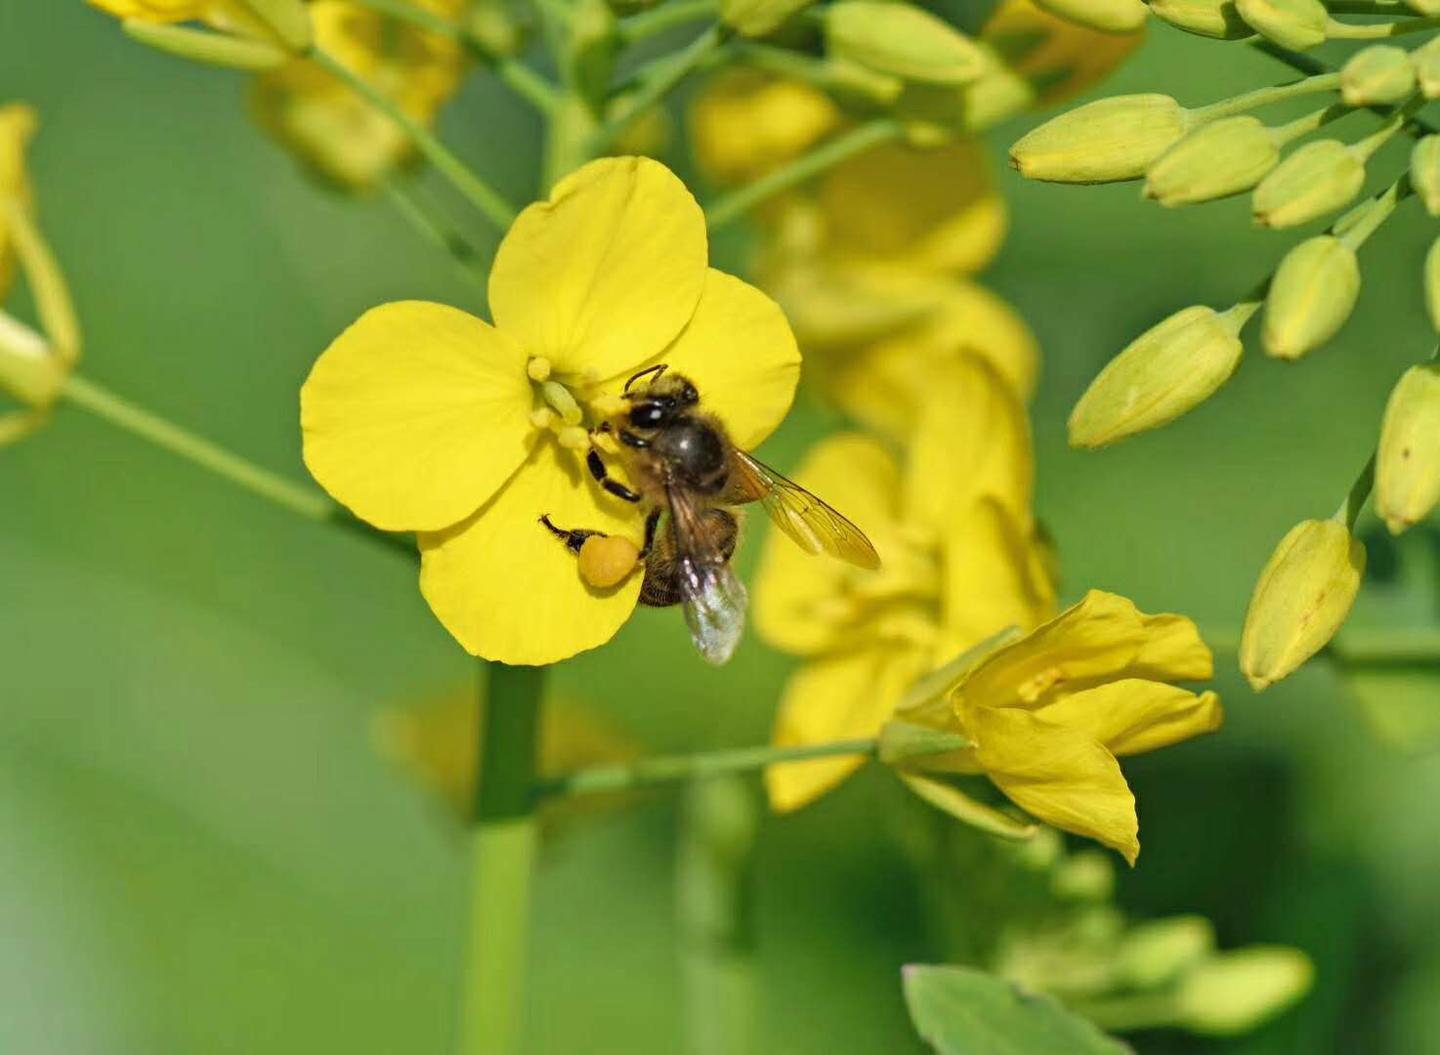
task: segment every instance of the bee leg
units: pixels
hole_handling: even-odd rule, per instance
[[[549,518],[548,513],[539,517],[539,522],[562,542],[571,553],[578,555],[586,539],[596,536],[605,537],[604,533],[595,530],[581,529],[568,530],[556,526]]]
[[[641,496],[637,493],[609,476],[606,466],[598,451],[592,447],[588,452],[586,460],[587,466],[592,476],[607,493],[628,502],[637,503],[641,502]]]
[[[647,558],[653,549],[656,538],[657,529],[661,514],[661,510],[657,508],[651,511],[646,518],[643,544],[639,554],[641,559]]]

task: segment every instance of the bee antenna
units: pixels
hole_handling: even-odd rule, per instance
[[[657,379],[668,369],[668,364],[661,363],[644,369],[637,372],[628,379],[624,387],[623,392],[628,394],[635,382],[648,375],[654,375],[653,379]]]

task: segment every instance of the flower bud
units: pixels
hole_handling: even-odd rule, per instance
[[[1440,15],[1440,0],[1405,0],[1406,5],[1415,11],[1423,15],[1430,16]]]
[[[1113,896],[1115,884],[1114,867],[1109,857],[1099,851],[1081,851],[1067,856],[1056,863],[1051,878],[1051,893],[1060,900],[1080,902],[1106,902]]]
[[[1248,1031],[1300,999],[1310,989],[1314,969],[1304,953],[1292,948],[1256,946],[1215,956],[1188,972],[1181,981],[1177,997],[1178,1025],[1198,1033],[1232,1035]]]
[[[976,43],[936,16],[910,4],[885,0],[840,0],[825,11],[826,44],[832,55],[846,58],[883,73],[922,83],[960,85],[974,80],[985,70],[986,58]]]
[[[4,392],[31,408],[43,409],[55,402],[69,372],[65,361],[55,354],[42,336],[4,312],[0,312],[0,392]]]
[[[1248,609],[1242,633],[1239,658],[1241,669],[1253,689],[1259,691],[1288,676],[1329,642],[1347,618],[1359,590],[1365,564],[1365,547],[1337,520],[1305,520],[1284,536],[1260,574]]]
[[[1135,179],[1145,174],[1150,165],[1185,134],[1190,124],[1190,114],[1171,97],[1157,94],[1135,94],[1100,99],[1055,117],[1025,135],[1010,148],[1010,164],[1026,178],[1064,183],[1097,183]]]
[[[1214,928],[1208,919],[1201,916],[1187,915],[1141,923],[1131,928],[1123,938],[1115,957],[1116,972],[1130,988],[1145,990],[1155,989],[1167,984],[1213,953],[1215,942]]]
[[[1253,218],[1257,225],[1272,228],[1286,228],[1303,224],[1346,205],[1361,191],[1365,177],[1365,165],[1355,151],[1339,140],[1323,139],[1304,145],[1284,160],[1260,182],[1254,192],[1252,203]]]
[[[814,0],[720,0],[720,20],[742,36],[753,37],[763,36],[772,32],[793,16],[811,4]]]
[[[1437,238],[1432,244],[1424,262],[1423,275],[1426,305],[1433,327],[1440,332],[1440,238]]]
[[[1341,96],[1346,104],[1352,106],[1386,105],[1401,102],[1415,90],[1416,73],[1406,50],[1390,45],[1371,45],[1354,54],[1345,64],[1341,71]]]
[[[1222,119],[1200,127],[1183,138],[1147,168],[1144,194],[1165,206],[1172,207],[1217,199],[1249,189],[1274,167],[1280,157],[1274,134],[1257,118],[1247,115]]]
[[[598,110],[606,100],[620,44],[617,19],[607,0],[576,0],[568,6],[569,13],[563,60],[566,83],[571,84],[582,99]]]
[[[1416,73],[1419,86],[1426,99],[1434,99],[1440,96],[1440,35],[1410,53],[1410,57]]]
[[[1151,13],[1182,30],[1195,34],[1222,40],[1244,39],[1254,35],[1254,31],[1240,15],[1233,0],[1151,0],[1149,6]]]
[[[290,52],[299,53],[308,49],[313,41],[312,29],[309,15],[303,0],[239,0],[240,4],[258,19]]]
[[[1427,135],[1420,139],[1412,149],[1410,161],[1410,182],[1430,216],[1440,216],[1440,135]]]
[[[128,20],[121,24],[124,32],[133,39],[157,50],[188,60],[219,67],[246,70],[263,70],[272,69],[288,61],[291,56],[283,49],[269,41],[165,24]]]
[[[1431,363],[1408,369],[1390,395],[1384,415],[1376,462],[1375,488],[1377,512],[1393,534],[1399,534],[1426,517],[1440,502],[1440,364]]]
[[[1353,310],[1360,289],[1360,273],[1355,253],[1348,245],[1331,235],[1320,235],[1295,246],[1283,259],[1272,280],[1266,302],[1262,337],[1266,354],[1283,359],[1297,359],[1328,341],[1338,332]]]
[[[1324,42],[1327,35],[1328,13],[1321,0],[1237,0],[1237,9],[1243,19],[1260,34],[1280,46],[1294,50],[1305,50]]]
[[[1254,310],[1254,305],[1242,305],[1221,314],[1204,305],[1182,309],[1140,335],[1106,365],[1075,406],[1068,420],[1069,442],[1073,447],[1098,448],[1174,420],[1208,398],[1229,378],[1239,364],[1243,349],[1237,333]]]
[[[1143,27],[1148,15],[1148,10],[1142,0],[1037,0],[1035,6],[1057,17],[1078,25],[1110,33],[1128,33],[1137,31]]]

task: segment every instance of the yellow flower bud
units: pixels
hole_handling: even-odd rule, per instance
[[[1320,235],[1297,245],[1283,259],[1272,280],[1266,302],[1262,337],[1266,354],[1283,359],[1297,359],[1328,341],[1338,332],[1353,310],[1360,289],[1360,273],[1355,251],[1334,236]]]
[[[1440,135],[1427,135],[1419,140],[1412,149],[1410,161],[1410,182],[1430,216],[1440,216]]]
[[[1254,35],[1254,31],[1240,15],[1233,0],[1153,0],[1149,5],[1151,13],[1178,28],[1194,34],[1225,40],[1245,39]]]
[[[1010,147],[1010,164],[1027,178],[1066,183],[1098,183],[1134,179],[1142,176],[1153,162],[1183,136],[1191,123],[1191,115],[1170,96],[1155,94],[1136,94],[1100,99],[1060,115],[1034,129]]]
[[[0,312],[0,392],[5,392],[30,408],[43,409],[49,407],[57,398],[69,372],[69,365],[64,358],[56,354],[42,336],[4,312]]]
[[[1225,1035],[1244,1033],[1293,1004],[1309,990],[1313,976],[1313,967],[1304,953],[1292,948],[1257,946],[1215,956],[1188,972],[1181,981],[1177,996],[1179,1025],[1198,1033]]]
[[[1426,305],[1433,327],[1440,332],[1440,237],[1432,244],[1424,262],[1423,275]]]
[[[1327,35],[1328,13],[1321,0],[1237,0],[1236,7],[1242,18],[1261,35],[1283,47],[1295,50],[1305,50],[1324,42]]]
[[[1246,615],[1239,653],[1241,671],[1257,692],[1288,676],[1328,643],[1346,619],[1358,593],[1365,565],[1365,547],[1337,520],[1305,520],[1285,535],[1260,574]]]
[[[1134,340],[1101,371],[1073,409],[1068,424],[1070,445],[1096,449],[1172,421],[1208,398],[1229,378],[1239,364],[1243,349],[1238,333],[1256,307],[1245,303],[1220,314],[1206,306],[1190,306],[1168,317]]]
[[[463,18],[469,37],[487,56],[513,56],[520,53],[524,46],[524,27],[511,4],[504,0],[473,0]]]
[[[275,37],[290,51],[298,53],[307,50],[313,41],[310,19],[303,0],[240,0],[238,2],[274,33]]]
[[[1377,455],[1375,480],[1376,510],[1393,534],[1399,534],[1426,517],[1440,502],[1440,364],[1431,363],[1408,369],[1392,392],[1385,411]]]
[[[1440,0],[1404,0],[1409,8],[1423,15],[1432,16],[1440,15]]]
[[[1341,71],[1341,94],[1345,103],[1351,106],[1364,106],[1399,103],[1414,91],[1416,84],[1416,71],[1406,50],[1390,45],[1372,45],[1356,53],[1345,64]]]
[[[1348,204],[1361,190],[1365,177],[1364,161],[1349,146],[1337,140],[1323,139],[1304,145],[1284,160],[1260,182],[1254,191],[1252,208],[1255,224],[1271,228],[1287,228],[1305,223]]]
[[[1410,58],[1415,69],[1419,86],[1426,99],[1440,98],[1440,36],[1437,36],[1411,53]]]
[[[1056,16],[1076,24],[1105,32],[1118,33],[1136,32],[1143,27],[1148,15],[1146,5],[1140,0],[1036,0],[1036,6]]]
[[[793,16],[811,4],[814,0],[720,0],[720,20],[741,35],[749,37],[763,36],[772,32]]]
[[[609,589],[618,585],[627,578],[639,562],[639,549],[631,540],[622,536],[604,536],[596,535],[585,539],[580,550],[578,563],[581,577],[589,585],[597,589]]]
[[[188,60],[219,67],[246,70],[263,70],[272,69],[290,60],[290,56],[284,49],[268,41],[160,23],[132,21],[122,23],[123,31],[133,39],[157,50]]]
[[[876,71],[921,83],[959,85],[973,81],[985,71],[986,57],[976,43],[936,16],[910,4],[880,0],[840,0],[826,9],[825,28],[828,49],[833,55],[853,61]]]
[[[1213,200],[1249,189],[1277,164],[1280,152],[1274,134],[1257,117],[1242,115],[1222,119],[1200,127],[1183,138],[1146,169],[1145,195],[1168,207]]]

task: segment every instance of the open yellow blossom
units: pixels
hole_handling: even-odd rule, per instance
[[[942,708],[929,703],[899,713],[901,719],[964,735],[974,746],[935,758],[914,760],[907,764],[917,772],[967,774],[984,773],[1011,801],[1044,823],[1094,839],[1120,852],[1132,865],[1139,851],[1135,800],[1116,758],[1157,749],[1218,728],[1224,715],[1214,692],[1195,693],[1169,683],[1209,680],[1214,661],[1192,621],[1178,615],[1145,615],[1126,598],[1092,589],[1082,601],[1019,640],[997,649],[963,674]]]
[[[781,747],[876,735],[911,684],[948,657],[1009,625],[1031,627],[1052,614],[1053,596],[1030,511],[1033,467],[1025,412],[1011,388],[984,359],[965,355],[935,371],[903,468],[878,441],[854,434],[832,437],[819,445],[798,473],[798,481],[838,504],[870,537],[882,557],[882,570],[866,572],[802,553],[782,539],[769,539],[757,579],[755,615],[758,632],[775,646],[806,658],[785,687],[772,738]],[[832,788],[863,763],[844,757],[771,766],[765,777],[771,801],[778,810],[797,809]]]
[[[322,354],[301,392],[305,463],[322,486],[361,518],[385,530],[419,532],[422,592],[439,619],[469,652],[511,664],[549,664],[608,641],[633,611],[642,583],[635,573],[609,590],[586,585],[572,556],[538,521],[546,514],[561,526],[641,538],[637,507],[602,492],[586,471],[587,429],[600,423],[629,376],[647,365],[665,363],[694,380],[705,407],[718,415],[741,448],[754,447],[780,422],[792,402],[800,356],[782,312],[764,293],[710,267],[704,217],[693,197],[666,167],[650,159],[627,157],[593,161],[557,184],[550,197],[523,210],[499,246],[488,284],[493,326],[454,308],[423,302],[388,303],[366,313]]]
[[[392,168],[414,159],[414,142],[395,121],[312,61],[299,57],[256,78],[251,98],[262,125],[320,177],[352,191],[373,188]],[[423,126],[432,126],[441,107],[454,95],[463,77],[464,53],[459,41],[397,21],[349,0],[316,0],[309,8],[316,43],[322,50],[394,101],[398,109]],[[455,18],[463,5],[457,0],[415,0],[434,14]]]
[[[753,69],[730,69],[712,79],[689,112],[690,137],[698,164],[713,180],[727,185],[750,182],[798,156],[841,127],[843,117],[837,105],[825,93],[809,85],[768,75]]]

